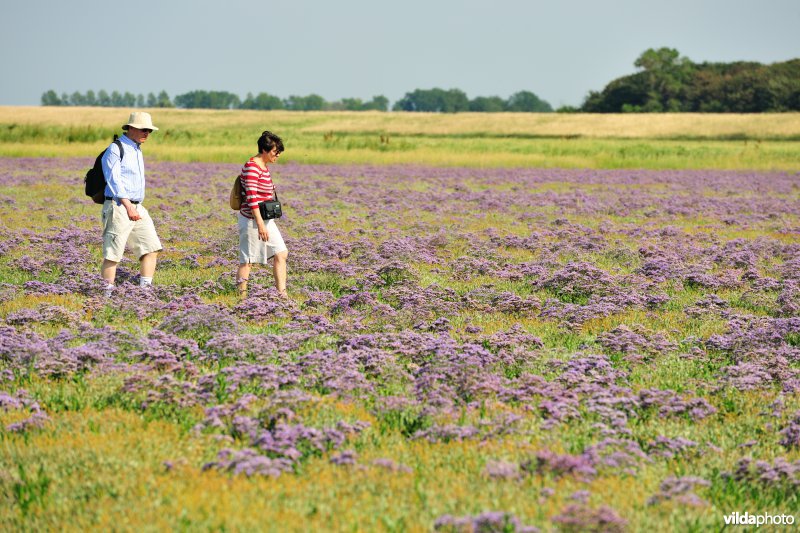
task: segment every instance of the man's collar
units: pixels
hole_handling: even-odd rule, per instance
[[[128,137],[126,133],[125,133],[119,138],[124,141],[128,144],[135,146],[135,147],[140,149],[140,143],[137,143]]]

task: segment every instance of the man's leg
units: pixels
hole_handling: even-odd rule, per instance
[[[101,277],[106,281],[105,293],[106,297],[111,297],[114,290],[115,285],[114,285],[117,267],[118,263],[104,258],[101,268]]]
[[[144,255],[140,258],[140,286],[147,286],[152,284],[152,280],[156,269],[157,258],[158,252],[152,252]]]
[[[115,281],[116,271],[118,263],[108,259],[104,259],[101,268],[101,274],[102,278],[106,281],[107,285],[113,286]]]
[[[127,220],[127,217],[116,216],[119,209],[124,210],[124,206],[117,206],[107,200],[103,207],[102,215],[103,235],[103,262],[101,266],[101,275],[106,283],[106,295],[110,296],[114,288],[117,268],[125,250],[125,243],[132,226]],[[116,261],[109,258],[116,258]]]

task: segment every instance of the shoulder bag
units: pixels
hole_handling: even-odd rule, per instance
[[[279,218],[282,216],[282,207],[273,185],[273,199],[270,201],[265,201],[258,204],[262,219],[267,220]]]

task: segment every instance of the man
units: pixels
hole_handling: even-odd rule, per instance
[[[145,194],[145,174],[141,146],[157,128],[153,125],[150,114],[145,112],[132,112],[128,122],[121,128],[126,131],[120,139],[123,149],[122,159],[119,148],[115,142],[109,146],[102,157],[102,167],[106,179],[105,198],[102,211],[103,239],[103,261],[100,273],[107,284],[106,294],[113,292],[117,266],[123,256],[127,243],[140,262],[140,286],[148,286],[152,284],[158,254],[162,247],[149,214],[142,204]]]

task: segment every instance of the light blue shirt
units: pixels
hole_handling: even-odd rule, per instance
[[[102,159],[102,166],[106,181],[105,196],[112,197],[116,200],[126,198],[132,201],[143,201],[145,192],[145,176],[143,156],[140,146],[126,136],[122,135],[119,139],[123,146],[124,156],[121,162],[119,148],[116,143],[112,143],[105,152]]]

